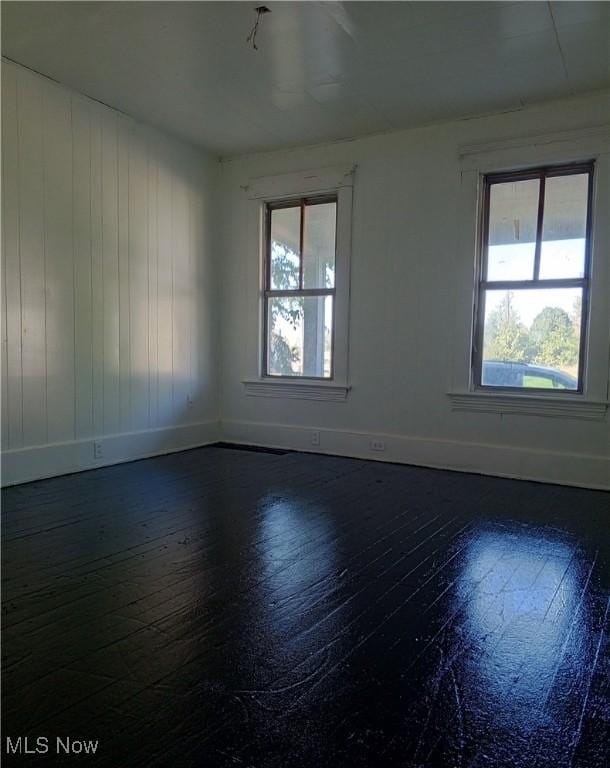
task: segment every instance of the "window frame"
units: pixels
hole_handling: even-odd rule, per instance
[[[490,393],[516,393],[521,395],[568,396],[584,394],[587,356],[587,340],[591,285],[591,261],[593,230],[593,194],[596,165],[595,159],[589,160],[524,168],[512,171],[489,172],[483,175],[479,222],[479,247],[477,251],[476,283],[474,300],[471,360],[471,378],[475,392]],[[574,389],[502,386],[483,384],[482,380],[485,307],[485,298],[488,290],[541,290],[555,288],[581,288],[582,295],[578,372],[578,386]],[[487,276],[488,267],[490,196],[491,188],[494,184],[539,179],[538,203],[533,278],[529,280],[502,280],[488,281]],[[585,229],[585,246],[583,276],[579,278],[543,279],[539,277],[543,227],[546,179],[579,174],[588,174],[587,197],[587,211]]]
[[[247,199],[247,221],[243,268],[245,272],[248,288],[245,294],[242,363],[244,392],[246,396],[311,401],[346,402],[351,388],[349,377],[349,339],[350,271],[352,240],[352,214],[356,169],[356,164],[351,164],[309,169],[247,179],[240,185]],[[324,195],[337,195],[337,214],[335,272],[333,379],[311,379],[299,376],[263,376],[263,344],[265,269],[265,204]]]
[[[263,276],[263,332],[261,352],[261,378],[276,381],[289,380],[323,382],[333,382],[335,378],[335,327],[337,280],[336,268],[333,288],[317,288],[309,289],[303,288],[304,215],[306,206],[330,203],[335,203],[335,241],[334,245],[335,267],[337,259],[337,236],[339,212],[339,196],[337,192],[316,194],[264,202],[264,241]],[[268,365],[269,343],[269,300],[278,297],[319,297],[333,296],[330,371],[330,376],[314,376],[279,374],[270,374]],[[273,210],[300,207],[299,280],[299,287],[294,289],[271,289],[271,228]]]

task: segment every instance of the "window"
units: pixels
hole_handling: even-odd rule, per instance
[[[591,205],[593,163],[487,175],[484,184],[480,269],[473,351],[473,376],[477,388],[583,392],[585,335],[590,283]]]
[[[350,389],[348,363],[349,339],[349,304],[352,208],[355,165],[312,169],[250,179],[243,187],[250,201],[248,230],[251,249],[247,265],[250,289],[245,298],[244,314],[247,318],[243,385],[248,396],[346,402]]]
[[[264,337],[263,374],[267,376],[333,379],[333,365],[337,223],[337,195],[331,195],[266,204],[266,221],[264,289]]]

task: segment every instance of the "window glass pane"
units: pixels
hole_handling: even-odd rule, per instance
[[[487,280],[520,280],[533,279],[539,196],[539,179],[492,184],[490,188],[488,253],[487,260]]]
[[[268,317],[267,372],[271,375],[321,377],[329,378],[331,374],[333,307],[333,296],[300,297],[273,297],[268,299]]]
[[[299,288],[300,250],[300,206],[285,208],[271,210],[271,247],[270,270],[270,289],[275,290],[283,290]]]
[[[524,290],[486,290],[484,298],[485,304],[482,385],[508,387],[577,389],[582,305],[582,288],[563,288],[558,289]]]
[[[545,198],[540,266],[540,279],[578,278],[584,276],[588,187],[588,174],[566,175],[546,178]]]
[[[310,204],[305,207],[305,212],[303,246],[303,288],[334,288],[335,274],[336,211],[336,202]]]

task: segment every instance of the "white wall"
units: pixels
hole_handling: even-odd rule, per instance
[[[311,428],[322,429],[320,450],[355,455],[599,487],[610,487],[610,430],[608,417],[599,421],[492,413],[453,412],[447,393],[456,385],[453,379],[456,323],[464,324],[462,336],[466,341],[470,330],[474,250],[465,254],[461,246],[464,211],[461,199],[460,148],[464,145],[563,131],[578,131],[610,124],[610,102],[607,92],[505,114],[313,147],[224,160],[222,174],[223,241],[221,339],[222,360],[221,391],[222,430],[225,439],[311,449]],[[257,320],[252,297],[257,292],[257,267],[253,266],[247,195],[242,188],[252,177],[357,163],[354,191],[349,360],[351,391],[345,403],[246,396],[242,381],[257,372],[248,370],[248,349]],[[608,161],[598,179],[594,273],[602,317],[595,366],[602,374],[602,392],[607,399],[609,361],[607,344],[610,285],[608,250]],[[384,434],[387,446],[383,456],[370,450],[370,437]],[[466,285],[466,321],[460,287]]]
[[[214,232],[218,163],[202,153],[144,127],[129,118],[9,62],[2,61],[2,421],[3,483],[68,471],[205,442],[214,437],[217,418],[217,354],[214,329],[215,253]],[[94,460],[92,439],[100,439],[103,456]]]
[[[566,130],[581,131],[610,123],[610,99],[600,94],[511,113],[320,146],[236,158],[222,163],[14,64],[2,62],[2,482],[7,484],[204,443],[216,438],[311,449],[311,429],[321,429],[321,451],[602,487],[610,487],[610,422],[453,411],[447,395],[464,360],[455,338],[467,340],[468,324],[460,330],[471,289],[473,255],[459,246],[464,215],[459,154],[464,145]],[[349,362],[351,391],[345,403],[246,396],[242,381],[256,373],[248,369],[256,326],[257,264],[253,263],[247,196],[241,187],[252,177],[355,163]],[[596,251],[593,258],[599,305],[610,316],[610,270],[608,226],[610,179],[598,178]],[[609,361],[608,344],[594,352],[607,397]],[[370,440],[379,435],[387,441],[384,454],[371,453]],[[94,458],[94,441],[101,443],[102,458]]]

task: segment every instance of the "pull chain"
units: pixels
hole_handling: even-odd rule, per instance
[[[260,21],[260,16],[271,12],[269,8],[265,6],[259,6],[255,8],[257,14],[255,22],[246,40],[247,43],[251,42],[254,50],[258,50],[258,46],[256,44],[256,38]]]

